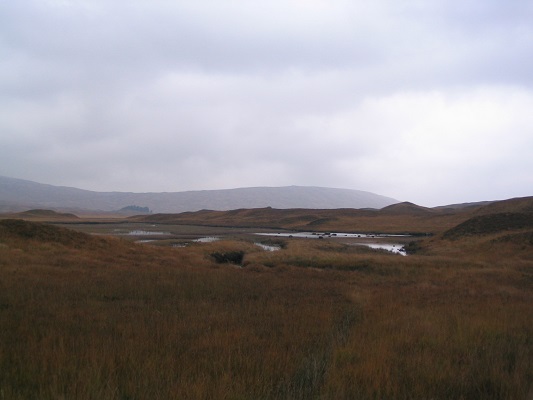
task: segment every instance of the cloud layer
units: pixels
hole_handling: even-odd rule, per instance
[[[403,2],[321,1],[223,2],[115,1],[21,1],[0,4],[0,172],[4,175],[55,184],[107,191],[172,191],[252,186],[313,185],[367,190],[429,206],[457,202],[499,199],[533,194],[533,112],[533,7],[530,2],[471,1]]]

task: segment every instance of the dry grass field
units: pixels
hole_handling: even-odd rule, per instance
[[[0,220],[0,399],[430,399],[530,399],[533,391],[533,226],[498,216],[470,221],[464,217],[455,230],[437,226],[435,235],[418,242],[415,253],[406,257],[328,240],[283,239],[283,249],[270,253],[245,240],[226,240],[177,248],[138,244],[119,238],[96,236],[46,224],[12,219]],[[493,211],[500,214],[516,212],[509,207]]]

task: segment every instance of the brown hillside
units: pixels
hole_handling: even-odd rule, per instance
[[[60,213],[52,210],[38,209],[35,209],[22,212],[3,215],[7,218],[12,218],[28,220],[37,221],[66,221],[79,220],[79,217],[74,214],[70,213]]]
[[[464,236],[479,235],[485,235],[505,231],[528,229],[533,229],[533,213],[495,213],[497,214],[492,214],[476,216],[445,232],[443,236],[448,239],[456,239]]]
[[[26,221],[18,219],[5,219],[0,221],[0,241],[8,243],[14,240],[27,240],[41,242],[48,242],[61,244],[67,246],[81,246],[89,244],[96,244],[101,242],[101,239],[87,234],[64,228],[43,223]]]
[[[314,210],[310,209],[282,209],[265,208],[257,209],[244,209],[228,211],[210,211],[206,210],[179,214],[159,214],[130,217],[129,221],[170,224],[262,228],[289,229],[305,231],[373,232],[394,233],[437,233],[453,227],[467,219],[471,215],[463,212],[450,213],[434,212],[430,209],[408,204],[404,204],[384,211],[361,209]]]
[[[480,207],[475,214],[480,215],[500,213],[533,213],[533,196],[528,197],[516,198],[494,202],[484,206]]]
[[[305,231],[371,232],[394,233],[431,233],[435,234],[447,231],[475,216],[488,215],[505,212],[518,213],[524,213],[533,208],[533,197],[519,199],[513,199],[481,206],[458,208],[427,208],[406,202],[386,207],[380,210],[358,209],[341,209],[331,210],[309,209],[277,209],[271,208],[249,209],[243,209],[228,211],[212,211],[206,210],[177,214],[160,214],[131,217],[130,221],[171,224],[214,226],[289,229]]]

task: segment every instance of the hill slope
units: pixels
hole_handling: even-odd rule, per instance
[[[228,211],[214,211],[206,210],[174,214],[155,214],[130,217],[131,221],[151,223],[240,227],[248,227],[321,231],[404,233],[440,233],[451,229],[472,218],[487,215],[491,217],[496,214],[502,209],[517,216],[513,226],[526,223],[524,217],[533,205],[533,197],[514,199],[491,203],[490,206],[474,206],[454,209],[445,207],[427,208],[406,202],[385,207],[379,210],[359,209],[277,209],[273,208],[239,209]]]
[[[533,213],[497,213],[495,214],[490,214],[473,217],[453,228],[445,232],[444,237],[447,238],[459,238],[464,236],[477,235],[484,235],[503,231],[527,229],[533,229]]]
[[[469,218],[461,213],[449,214],[427,212],[421,213],[413,206],[413,212],[401,208],[396,214],[391,210],[384,212],[380,210],[345,209],[275,209],[271,208],[251,209],[241,209],[229,211],[211,211],[207,210],[175,214],[156,214],[130,217],[130,221],[161,224],[195,225],[237,227],[248,227],[282,229],[291,229],[305,231],[362,232],[401,233],[434,233],[448,229]]]
[[[472,217],[468,219],[444,233],[443,237],[449,239],[457,239],[465,236],[486,235],[503,232],[518,230],[533,229],[533,197],[523,197],[493,202],[480,207],[472,212]]]
[[[355,190],[297,186],[283,187],[264,187],[198,191],[154,193],[97,192],[67,187],[62,187],[37,183],[25,180],[4,177],[0,177],[0,211],[20,211],[32,208],[40,208],[60,210],[90,210],[113,211],[132,205],[150,208],[153,212],[164,213],[176,213],[206,209],[215,210],[229,210],[233,209],[271,207],[282,209],[295,208],[327,209],[346,208],[380,208],[399,202],[394,199],[368,192]]]
[[[69,213],[60,213],[53,211],[49,210],[35,209],[30,210],[18,213],[8,214],[6,215],[10,218],[13,218],[26,220],[39,221],[76,221],[80,219],[79,217],[73,214]]]

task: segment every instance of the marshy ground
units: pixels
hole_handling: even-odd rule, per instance
[[[152,227],[175,236],[158,243],[137,243],[131,236],[109,236],[110,229],[147,230],[146,225],[88,224],[66,227],[7,219],[0,222],[0,399],[146,399],[526,399],[533,392],[533,228],[528,226],[507,227],[499,215],[487,223],[492,229],[474,233],[466,224],[446,236],[444,228],[413,246],[418,251],[407,257],[332,240],[273,238],[280,251],[264,251],[250,237],[257,229],[237,231],[224,227]],[[221,240],[209,243],[192,242],[194,236],[221,236]],[[218,259],[214,254],[242,254],[240,260]],[[186,247],[172,247],[175,240],[189,243]],[[501,229],[493,229],[497,220]]]

